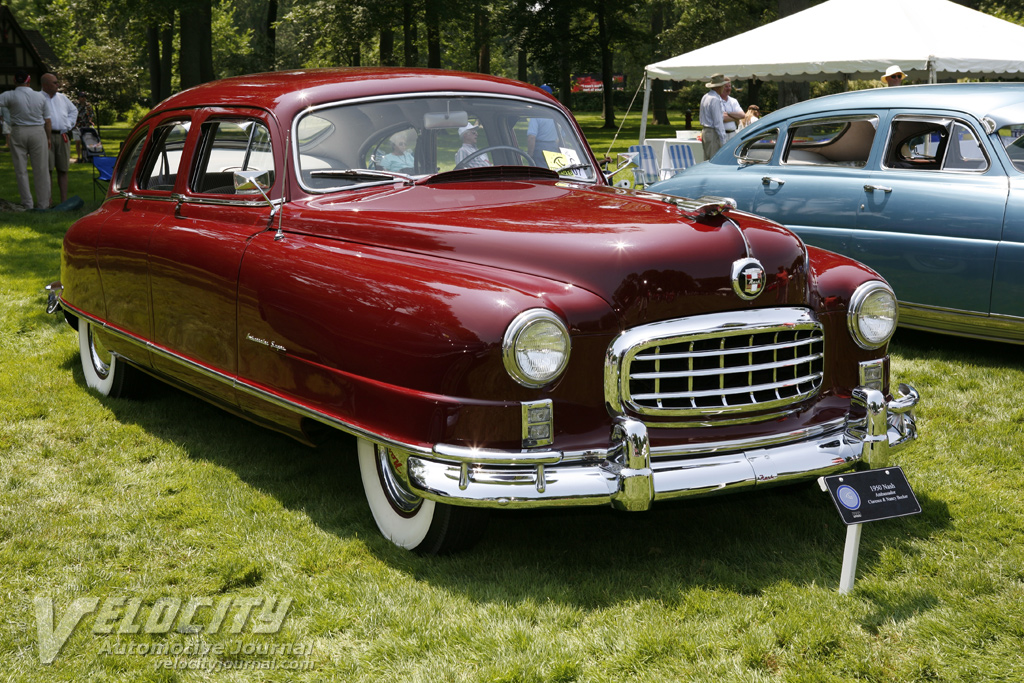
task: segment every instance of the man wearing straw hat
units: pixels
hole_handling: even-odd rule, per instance
[[[699,119],[702,126],[702,145],[705,159],[710,160],[726,141],[725,121],[729,116],[726,110],[728,91],[731,87],[731,81],[722,74],[715,74],[705,86],[709,89],[700,102]]]

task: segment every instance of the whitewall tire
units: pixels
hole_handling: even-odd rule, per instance
[[[79,338],[80,358],[84,376],[87,385],[102,395],[113,398],[130,396],[138,390],[141,379],[141,372],[127,363],[107,349],[93,324],[80,318],[77,325]]]
[[[360,437],[357,442],[360,471],[363,487],[373,517],[382,534],[398,546],[426,555],[444,554],[465,549],[476,543],[486,529],[487,510],[449,505],[422,498],[412,493],[395,473],[389,459],[390,451]]]

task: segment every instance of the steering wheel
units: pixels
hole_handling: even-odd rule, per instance
[[[527,159],[529,165],[534,165],[534,161],[530,155],[517,147],[511,146],[497,145],[484,148],[470,154],[456,164],[453,170],[457,170],[465,168],[468,162],[482,155],[495,150],[506,150],[515,152]]]

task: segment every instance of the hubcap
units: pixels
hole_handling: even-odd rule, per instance
[[[99,337],[95,334],[93,326],[89,325],[88,330],[90,354],[93,367],[96,373],[101,379],[105,379],[109,375],[110,367],[112,360],[112,355],[106,348]]]
[[[422,498],[410,492],[400,480],[394,470],[389,449],[377,445],[376,450],[376,466],[383,491],[390,504],[397,513],[406,517],[410,517],[416,514],[423,502]]]

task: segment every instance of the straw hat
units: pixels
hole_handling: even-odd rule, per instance
[[[722,74],[714,74],[709,82],[704,85],[708,88],[714,88],[721,87],[732,82]]]

